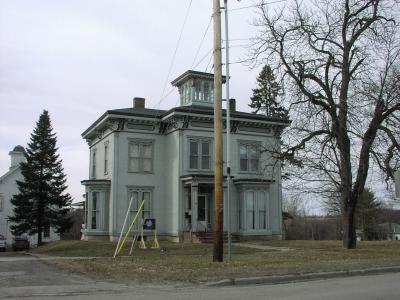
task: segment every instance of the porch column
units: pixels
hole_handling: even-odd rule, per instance
[[[197,222],[198,212],[198,183],[196,182],[192,182],[191,187],[191,198],[192,204],[191,202],[192,212],[192,230],[193,232],[197,232],[198,228],[197,229],[198,220]]]

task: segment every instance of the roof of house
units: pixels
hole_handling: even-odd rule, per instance
[[[131,116],[156,117],[162,118],[174,112],[179,112],[188,113],[209,115],[213,115],[214,111],[213,107],[193,105],[188,106],[181,106],[175,107],[169,110],[163,110],[143,108],[127,108],[111,110],[107,110],[106,114],[115,114]],[[231,117],[247,118],[253,120],[276,121],[285,123],[289,124],[291,122],[289,120],[285,120],[280,118],[272,117],[260,114],[251,113],[236,111],[231,111],[230,113]],[[226,110],[225,109],[221,110],[224,117],[226,114]]]
[[[380,226],[382,228],[388,229],[387,230],[391,233],[395,233],[400,234],[400,224],[395,223],[391,223],[387,222],[388,223],[384,223],[377,225]]]
[[[144,108],[122,108],[124,109],[120,109],[108,110],[107,113],[112,114],[116,114],[134,116],[140,116],[155,117],[159,117],[163,115],[166,111],[167,110],[163,110]]]
[[[12,151],[16,152],[20,152],[24,153],[25,151],[24,147],[20,145],[17,145],[17,147],[16,145]]]
[[[201,72],[192,70],[189,70],[184,73],[172,81],[171,84],[174,86],[178,86],[182,83],[186,82],[188,79],[192,78],[196,78],[213,80],[214,78],[214,74],[210,73]],[[222,76],[222,83],[225,83],[226,81],[226,76]]]
[[[175,107],[169,110],[164,110],[144,108],[133,108],[135,107],[110,110],[108,110],[82,133],[82,136],[84,136],[99,123],[108,115],[117,115],[137,117],[142,117],[156,119],[162,119],[174,113],[178,113],[195,114],[207,116],[212,116],[214,113],[214,108],[210,106],[188,105],[190,106],[181,106]],[[252,121],[269,121],[278,123],[281,125],[289,125],[291,121],[289,120],[273,117],[268,116],[260,114],[243,112],[237,111],[231,111],[230,114],[231,118],[248,119]],[[226,116],[226,111],[224,108],[221,115]]]
[[[19,165],[17,166],[16,166],[12,168],[4,174],[5,175],[0,176],[0,183],[1,183],[9,176],[14,173],[18,170],[20,170],[21,167]]]

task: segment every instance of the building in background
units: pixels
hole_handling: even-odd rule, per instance
[[[18,145],[13,150],[9,152],[11,159],[11,165],[8,172],[0,177],[0,234],[6,237],[8,246],[11,246],[13,236],[10,230],[10,226],[11,224],[7,218],[13,214],[13,206],[10,201],[13,196],[19,192],[18,187],[16,181],[21,181],[24,179],[21,173],[20,163],[25,161],[25,157],[24,155],[25,151],[23,147]],[[43,242],[49,242],[59,240],[59,235],[54,232],[51,228],[47,228],[43,233]],[[32,235],[34,236],[29,236],[30,244],[33,245],[37,245],[37,235]]]
[[[183,241],[205,232],[210,232],[213,224],[214,195],[213,156],[214,147],[213,74],[191,71],[187,71],[171,83],[178,88],[180,96],[180,105],[169,110],[150,109],[145,107],[145,98],[134,98],[132,107],[107,111],[87,129],[81,135],[89,143],[90,155],[89,178],[82,181],[86,190],[84,239],[117,239],[121,231],[130,200],[133,197],[133,204],[130,210],[131,219],[139,208],[140,200],[145,199],[143,218],[156,218],[158,235],[177,241]],[[231,99],[231,173],[232,177],[231,210],[231,227],[234,234],[241,239],[251,238],[282,239],[282,214],[281,173],[279,160],[274,159],[270,151],[279,149],[281,132],[289,121],[263,115],[240,112],[235,110],[235,101]],[[225,231],[228,222],[226,201],[224,201],[224,223]],[[224,161],[226,161],[226,131],[224,137]],[[226,199],[227,182],[225,173],[224,198]],[[225,121],[225,110],[222,115]]]

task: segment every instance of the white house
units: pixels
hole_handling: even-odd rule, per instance
[[[213,223],[214,192],[213,187],[213,74],[191,71],[187,71],[171,83],[178,88],[180,95],[180,105],[169,110],[150,109],[145,107],[145,98],[134,98],[132,107],[123,109],[108,110],[81,134],[88,143],[90,150],[89,178],[82,181],[86,191],[84,239],[117,239],[121,231],[130,198],[134,199],[130,217],[137,211],[140,200],[145,198],[144,217],[156,218],[158,235],[178,241],[182,241],[199,232],[210,231]],[[269,239],[282,239],[282,206],[280,165],[266,149],[279,149],[281,131],[290,121],[254,114],[235,111],[235,100],[230,101],[231,111],[231,223],[232,232],[242,239],[253,237]],[[224,201],[224,224],[226,229],[227,217],[226,201]],[[226,161],[226,131],[224,137],[224,161]],[[227,181],[225,176],[224,189],[224,196],[226,196]]]
[[[7,172],[2,176],[0,178],[0,233],[7,238],[7,244],[11,245],[13,236],[10,230],[10,225],[13,223],[10,223],[8,217],[13,214],[13,206],[10,201],[13,196],[19,192],[18,187],[16,181],[22,181],[23,177],[21,173],[20,163],[25,162],[24,149],[22,146],[16,146],[13,150],[9,152],[11,159],[11,165],[8,172]],[[52,229],[49,228],[43,232],[43,242],[48,242],[58,240],[60,239],[59,234],[54,233]],[[32,235],[34,236],[29,236],[30,244],[33,245],[37,245],[37,235]]]

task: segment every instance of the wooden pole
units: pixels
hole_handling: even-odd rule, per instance
[[[231,156],[230,151],[231,147],[230,142],[230,132],[231,128],[230,123],[230,88],[229,83],[230,79],[229,64],[229,45],[228,22],[228,11],[227,0],[224,0],[225,24],[225,44],[226,62],[225,66],[226,74],[226,111],[226,158],[227,182],[227,196],[225,200],[227,205],[226,204],[227,214],[226,213],[227,219],[228,247],[228,259],[230,262],[231,258],[231,209],[230,205],[231,197],[231,173],[230,175],[231,167],[231,163],[230,158]]]
[[[215,235],[214,239],[213,260],[215,262],[223,262],[223,156],[222,133],[222,69],[221,46],[221,25],[220,0],[213,0],[213,17],[214,39],[214,164],[215,162],[214,171],[214,231]]]

